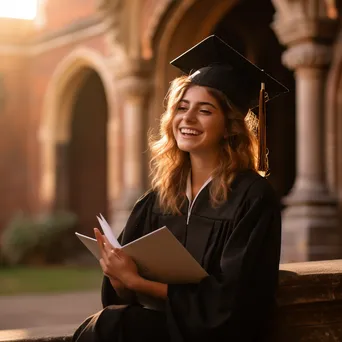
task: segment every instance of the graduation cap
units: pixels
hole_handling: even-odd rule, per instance
[[[229,101],[245,115],[250,111],[258,107],[259,125],[258,132],[259,148],[258,169],[261,171],[267,171],[266,141],[266,123],[265,102],[271,100],[280,95],[289,91],[286,87],[251,62],[215,35],[211,35],[170,62],[174,66],[178,68],[190,76],[191,82],[197,85],[216,89],[224,93]]]

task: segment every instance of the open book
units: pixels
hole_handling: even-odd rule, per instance
[[[170,231],[165,226],[123,246],[118,242],[106,220],[101,215],[97,218],[105,235],[111,244],[116,248],[120,248],[136,262],[140,275],[147,279],[169,284],[197,283],[209,274],[207,273]],[[100,257],[100,251],[96,239],[91,238],[82,234],[76,233],[77,236],[99,261]]]

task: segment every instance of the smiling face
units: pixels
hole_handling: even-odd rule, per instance
[[[179,149],[183,151],[195,154],[216,154],[219,150],[222,139],[227,132],[224,114],[217,100],[209,93],[205,87],[197,86],[192,86],[187,89],[179,104],[172,122],[173,132],[175,138]]]

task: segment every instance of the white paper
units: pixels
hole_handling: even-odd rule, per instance
[[[111,228],[103,216],[100,213],[100,217],[96,216],[102,229],[104,234],[107,238],[113,247],[117,248],[121,248],[121,246],[120,244],[114,235]]]
[[[136,262],[139,272],[144,278],[168,284],[198,283],[202,279],[209,275],[202,267],[176,238],[165,226],[146,235],[123,246],[122,250]],[[98,260],[100,257],[100,249],[96,240],[77,233],[77,236]],[[142,303],[148,306],[148,301]]]
[[[96,239],[91,238],[82,234],[75,232],[76,235],[81,241],[89,250],[96,258],[98,260],[100,260],[101,256],[101,252]]]

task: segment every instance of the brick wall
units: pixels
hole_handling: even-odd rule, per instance
[[[27,136],[26,132],[29,114],[28,97],[27,91],[28,87],[27,59],[20,57],[16,57],[12,55],[0,55],[0,62],[1,86],[0,92],[1,94],[0,113],[0,125],[1,129],[0,142],[0,228],[4,225],[11,216],[17,211],[21,209],[27,209],[27,193],[26,189],[27,181],[27,157],[26,142]]]
[[[45,33],[51,31],[55,31],[63,28],[78,21],[88,17],[96,12],[98,0],[46,0],[45,8],[43,9],[43,13],[45,24],[39,29]]]
[[[0,90],[0,95],[4,94],[3,104],[0,102],[0,194],[0,231],[17,210],[34,211],[39,211],[39,205],[38,194],[41,175],[39,161],[40,147],[38,139],[38,133],[46,91],[51,78],[59,63],[77,47],[86,47],[94,49],[100,53],[104,52],[104,41],[101,35],[79,41],[71,39],[71,42],[54,46],[53,41],[49,49],[45,49],[35,52],[34,48],[45,43],[34,37],[54,29],[54,36],[65,31],[69,27],[74,27],[74,23],[86,18],[94,12],[96,0],[49,0],[46,6],[48,22],[44,28],[44,32],[37,32],[32,22],[9,19],[0,20],[0,82],[4,86]]]

